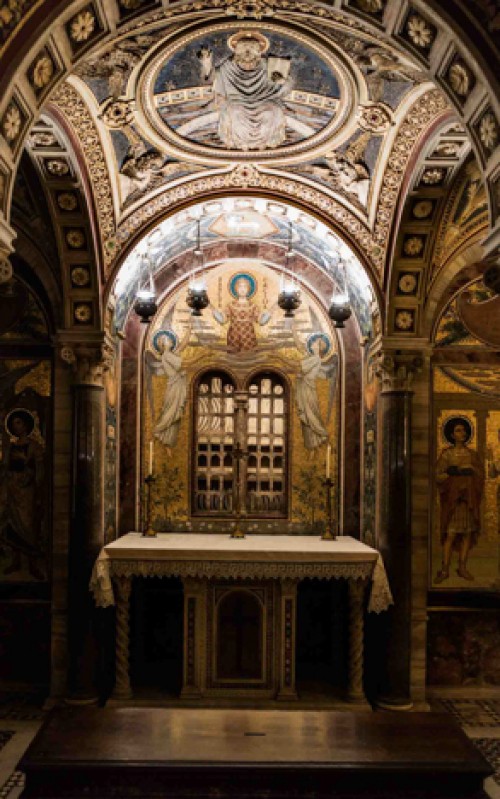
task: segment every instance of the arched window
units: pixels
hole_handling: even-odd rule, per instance
[[[283,517],[287,516],[288,428],[288,387],[283,377],[273,372],[262,372],[251,377],[247,382],[246,389],[238,392],[238,404],[235,408],[235,382],[226,372],[212,371],[202,375],[195,384],[192,513],[198,515],[233,516],[236,505],[235,463],[234,450],[238,443],[244,455],[241,461],[242,476],[241,485],[241,505],[250,517]]]
[[[288,403],[286,386],[282,377],[276,373],[266,372],[253,376],[248,384],[247,443],[248,456],[246,480],[247,493],[246,502],[247,512],[252,515],[269,516],[285,516],[287,512],[286,469]]]
[[[202,376],[197,382],[194,402],[195,416],[194,427],[195,435],[193,459],[193,513],[203,515],[207,514],[227,515],[232,513],[234,501],[233,469],[234,423],[234,382],[225,372],[211,372]]]

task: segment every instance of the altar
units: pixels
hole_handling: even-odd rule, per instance
[[[105,607],[116,604],[116,680],[114,698],[129,699],[132,695],[129,667],[130,639],[130,599],[134,578],[176,577],[181,579],[183,587],[183,661],[182,698],[253,698],[292,700],[297,698],[295,667],[297,587],[302,580],[347,580],[349,598],[348,619],[349,638],[347,702],[366,706],[363,684],[363,639],[365,606],[369,613],[386,610],[392,599],[381,557],[377,551],[346,535],[329,542],[312,536],[282,536],[254,535],[238,540],[222,534],[161,534],[151,538],[132,532],[103,547],[94,568],[90,587],[97,606]]]

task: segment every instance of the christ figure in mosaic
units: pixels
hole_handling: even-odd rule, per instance
[[[285,59],[272,59],[282,65],[280,73],[277,66],[270,75],[268,60],[262,57],[269,46],[269,40],[258,31],[240,31],[229,38],[228,45],[234,54],[219,65],[214,67],[212,52],[204,47],[199,54],[203,80],[212,82],[218,116],[218,135],[226,147],[245,150],[274,148],[285,142],[286,124],[284,98],[291,92],[292,86],[288,76],[289,62]]]
[[[234,298],[227,306],[224,311],[213,309],[213,317],[221,325],[228,323],[227,338],[228,351],[232,353],[250,352],[256,349],[258,342],[255,326],[257,323],[262,326],[268,323],[271,317],[271,311],[260,312],[258,307],[252,301],[252,297],[256,290],[255,279],[248,273],[238,273],[231,278],[230,285],[230,291]]]

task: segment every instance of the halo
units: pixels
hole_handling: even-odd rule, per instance
[[[155,334],[153,338],[153,346],[156,351],[160,352],[158,344],[160,338],[167,336],[173,343],[172,351],[176,350],[178,343],[178,339],[175,333],[171,330],[162,329]]]
[[[460,416],[451,416],[442,424],[442,430],[445,440],[453,446],[455,442],[452,436],[453,430],[456,424],[461,424],[466,428],[467,436],[465,443],[467,443],[473,438],[473,427],[470,420],[466,417]]]
[[[18,407],[10,411],[5,418],[5,429],[10,436],[17,438],[19,436],[10,428],[10,424],[13,417],[19,417],[24,420],[28,429],[27,435],[31,434],[35,428],[35,417],[30,411],[25,408]]]
[[[306,347],[309,353],[312,354],[312,345],[317,339],[321,339],[326,345],[326,349],[322,355],[319,357],[324,358],[329,354],[331,347],[331,342],[329,338],[325,333],[319,332],[315,332],[308,337],[306,341]]]
[[[234,52],[238,42],[242,40],[254,40],[258,42],[262,54],[266,52],[270,48],[270,43],[267,37],[256,31],[248,30],[242,30],[230,36],[227,41],[227,44],[230,50]]]
[[[238,296],[235,290],[235,286],[237,281],[241,279],[246,281],[249,285],[249,289],[248,298],[253,297],[256,292],[257,288],[257,284],[255,278],[251,274],[244,272],[238,272],[232,276],[230,280],[228,286],[231,294],[235,299]]]

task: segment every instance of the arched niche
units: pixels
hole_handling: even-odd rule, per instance
[[[196,323],[183,358],[187,355],[192,373],[187,391],[186,405],[192,403],[193,374],[215,365],[232,373],[239,389],[244,389],[250,373],[270,368],[289,377],[291,357],[295,380],[300,370],[300,359],[290,323],[288,329],[276,304],[282,280],[296,280],[302,291],[302,305],[297,315],[301,337],[318,331],[330,335],[334,345],[326,360],[338,357],[335,401],[325,397],[323,411],[336,426],[331,435],[339,485],[335,500],[339,522],[345,533],[359,535],[360,508],[361,338],[371,334],[373,295],[363,268],[349,249],[319,221],[297,213],[292,230],[294,255],[287,259],[288,219],[281,225],[274,217],[285,207],[276,202],[269,220],[269,207],[263,199],[256,210],[253,197],[230,200],[242,203],[237,212],[247,209],[252,217],[266,217],[265,235],[235,234],[218,226],[229,214],[223,202],[210,203],[200,221],[204,265],[201,271],[199,257],[195,255],[198,205],[169,219],[148,235],[123,263],[114,285],[115,323],[122,335],[122,417],[120,438],[122,495],[120,501],[123,533],[141,524],[136,513],[141,479],[145,476],[152,444],[154,462],[163,445],[153,431],[150,402],[155,385],[154,413],[158,419],[163,403],[159,386],[167,384],[166,375],[160,376],[160,354],[154,342],[161,329],[172,324],[178,348],[190,313],[185,301],[190,281],[204,273],[212,305]],[[256,307],[254,324],[259,343],[256,356],[243,352],[238,359],[228,345],[228,306],[233,299],[229,285],[236,273],[257,268],[257,292],[250,302]],[[184,460],[181,472],[184,489],[172,490],[187,520],[192,506],[187,486],[192,484],[193,438],[187,422],[182,422],[175,450],[181,450]],[[153,278],[160,307],[147,334],[132,309],[136,290]],[[343,285],[346,281],[354,313],[339,337],[326,314],[332,293]],[[290,460],[306,468],[308,451],[293,447]],[[297,441],[303,439],[299,415],[294,422]],[[297,414],[296,391],[292,385],[290,407]],[[322,492],[317,473],[316,490],[320,507]],[[317,515],[308,521],[311,528],[322,518]],[[171,523],[171,506],[164,518],[164,524]],[[328,380],[321,375],[316,385],[328,385]],[[312,487],[308,485],[301,488],[304,498]],[[143,365],[153,361],[153,372]],[[299,524],[300,520],[291,516],[288,521]],[[287,482],[292,486],[295,478],[291,474]],[[268,358],[274,348],[273,361]]]
[[[258,513],[255,505],[247,508],[249,531],[313,532],[321,527],[326,448],[328,440],[333,447],[332,467],[338,486],[335,496],[336,518],[356,534],[359,515],[359,443],[360,395],[361,351],[356,321],[350,320],[340,340],[318,296],[308,287],[302,284],[302,304],[294,320],[287,320],[276,302],[280,288],[280,265],[266,263],[257,258],[231,258],[206,268],[205,276],[212,305],[198,318],[193,318],[185,301],[190,280],[178,281],[173,289],[165,293],[153,322],[146,332],[134,313],[129,316],[122,348],[121,427],[120,440],[122,485],[121,510],[122,523],[131,529],[136,505],[130,489],[132,479],[138,484],[146,476],[151,457],[157,478],[156,523],[158,529],[213,529],[233,523],[230,503],[216,502],[204,519],[192,504],[198,458],[195,404],[201,376],[211,371],[227,375],[240,405],[235,409],[226,435],[231,436],[238,425],[283,425],[289,438],[280,455],[287,451],[288,458],[280,463],[282,481],[283,503],[276,512]],[[276,375],[288,407],[282,420],[271,416],[279,405],[262,397],[263,418],[251,417],[253,378],[257,375]],[[252,320],[243,323],[243,336],[234,338],[231,333],[241,322],[234,310],[239,301],[231,294],[238,274],[256,288],[246,306]],[[204,426],[222,425],[221,414],[203,417]],[[316,497],[316,509],[311,516],[309,500],[311,489]],[[210,397],[210,403],[224,403],[223,385],[219,397]],[[267,454],[274,465],[278,463],[275,450]],[[254,446],[249,426],[245,428],[247,440]],[[244,339],[251,330],[256,340]]]
[[[216,605],[215,681],[233,681],[242,680],[262,681],[264,677],[265,625],[263,604],[256,594],[250,590],[234,589],[223,594]]]

